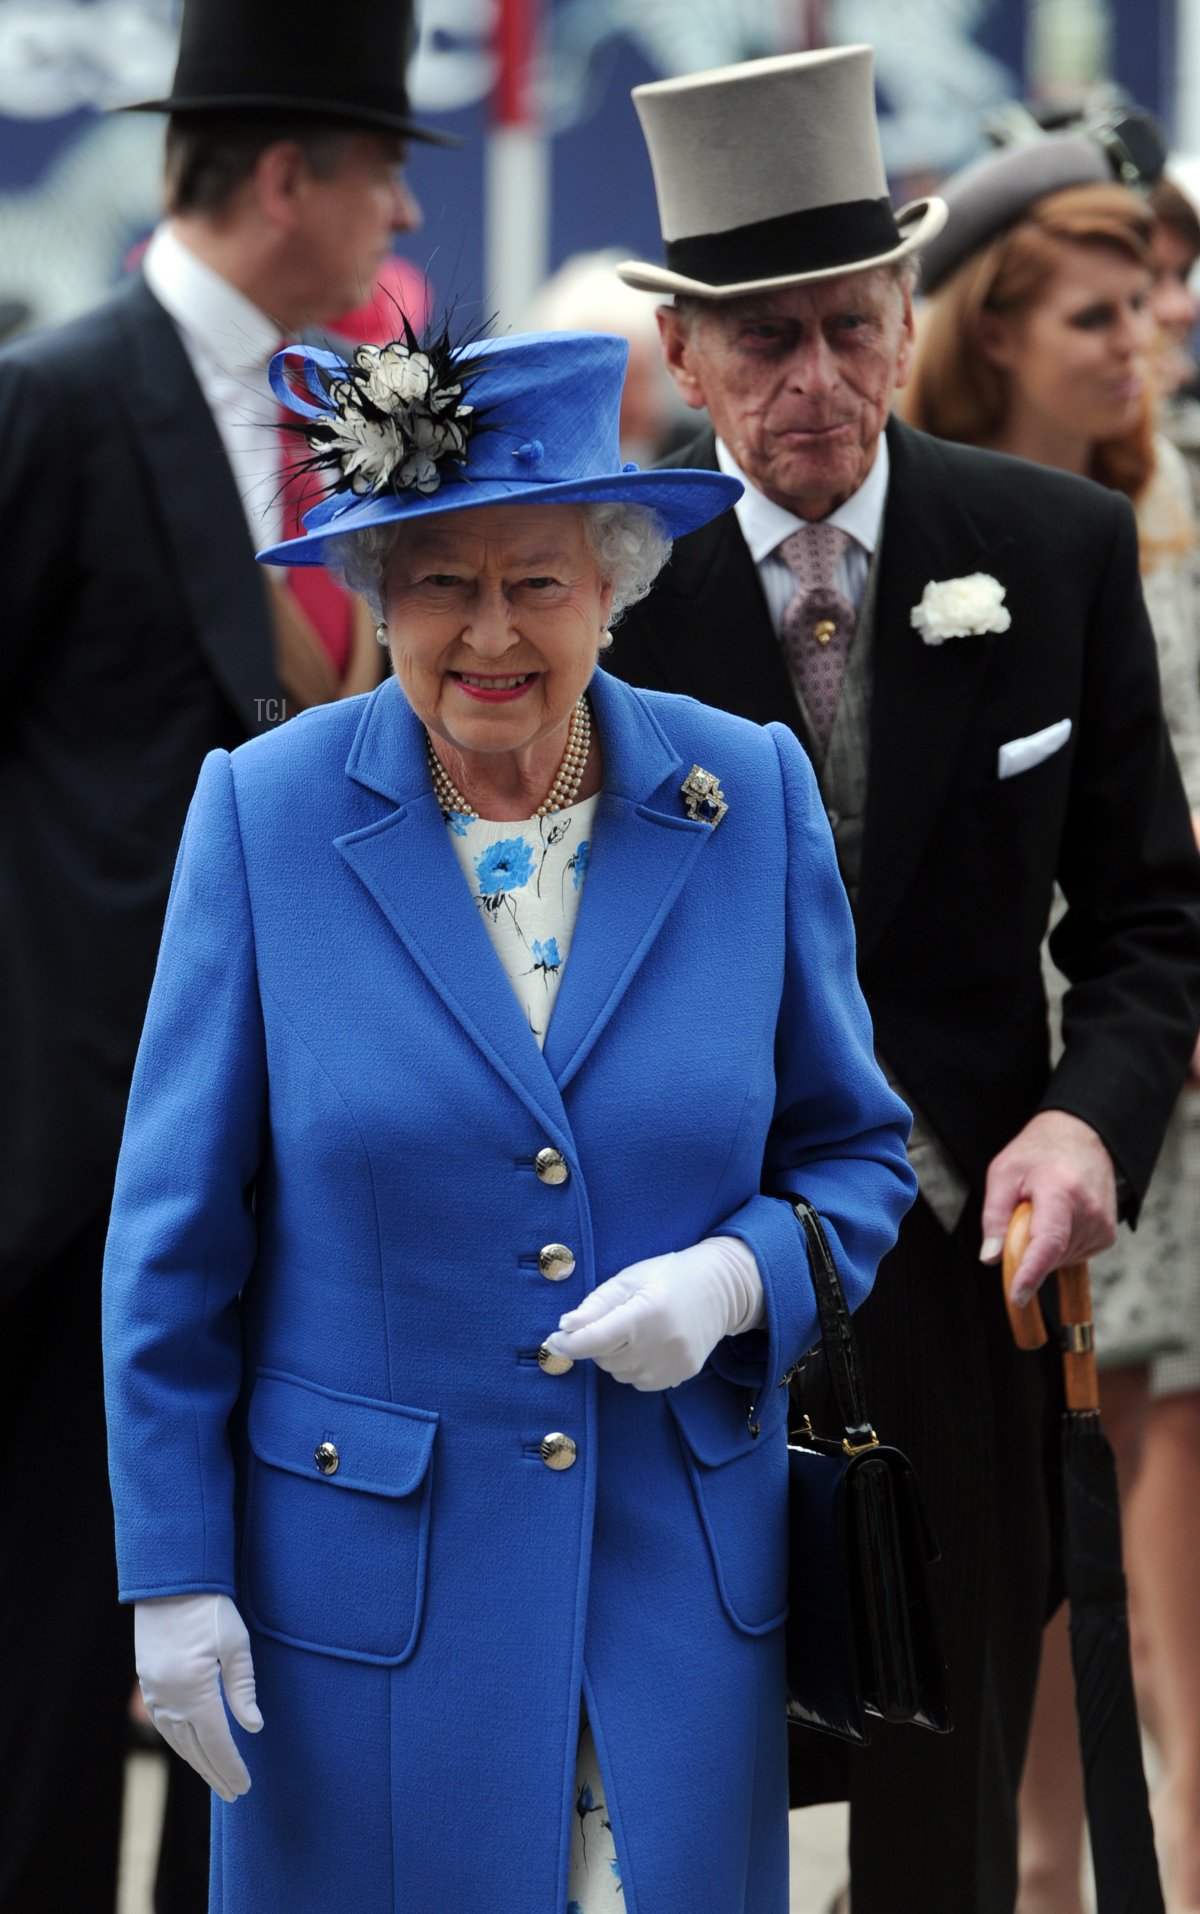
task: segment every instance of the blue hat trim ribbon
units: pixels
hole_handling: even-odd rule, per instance
[[[275,354],[269,366],[269,379],[271,390],[280,403],[303,418],[315,420],[338,410],[326,387],[317,376],[318,367],[335,376],[346,377],[347,367],[343,357],[327,349],[291,344]],[[313,405],[303,400],[287,379],[288,367],[295,365],[303,374],[305,386],[317,403]]]

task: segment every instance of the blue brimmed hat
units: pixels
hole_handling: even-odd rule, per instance
[[[643,470],[621,461],[618,425],[628,342],[615,336],[578,332],[518,335],[452,347],[446,337],[422,344],[407,328],[405,337],[384,346],[359,346],[348,360],[314,347],[290,346],[271,362],[271,382],[277,396],[305,422],[298,430],[310,456],[297,460],[302,469],[332,475],[335,488],[303,515],[304,535],[259,552],[260,561],[294,566],[322,564],[328,541],[379,526],[502,502],[563,503],[626,501],[652,509],[671,538],[695,530],[731,506],[743,490],[739,482],[716,471],[672,468]]]

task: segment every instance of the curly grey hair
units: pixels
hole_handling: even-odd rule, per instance
[[[670,555],[672,542],[652,508],[626,501],[582,503],[586,541],[602,578],[613,586],[613,601],[609,623],[614,625],[627,608],[645,597]],[[383,575],[405,525],[401,520],[327,540],[325,564],[352,590],[362,594],[377,621],[383,618],[381,595]]]

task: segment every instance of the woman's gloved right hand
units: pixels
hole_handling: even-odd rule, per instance
[[[228,1803],[250,1790],[251,1778],[234,1742],[224,1708],[247,1732],[256,1733],[264,1726],[255,1697],[255,1682],[248,1633],[233,1601],[225,1594],[201,1593],[142,1600],[135,1603],[135,1650],[137,1671],[148,1714],[161,1736]]]

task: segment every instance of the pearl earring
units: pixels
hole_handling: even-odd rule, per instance
[[[611,647],[614,641],[611,630],[605,629],[602,633],[599,643],[599,649],[605,650]]]
[[[387,647],[389,642],[389,637],[387,625],[382,621],[377,624],[375,633],[378,644],[382,647]]]

